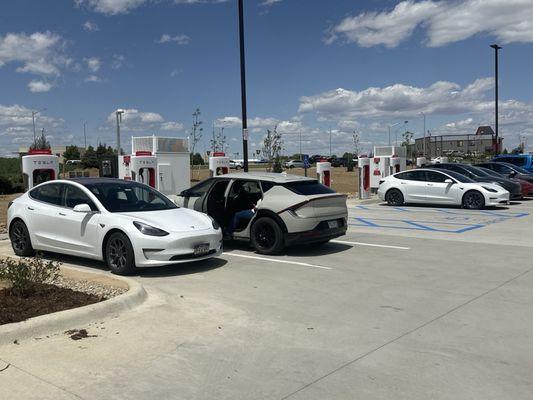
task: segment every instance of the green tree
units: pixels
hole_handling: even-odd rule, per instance
[[[503,151],[503,154],[508,154],[509,153],[506,147]]]
[[[65,152],[63,153],[63,157],[66,161],[71,160],[80,160],[80,153],[78,147],[74,145],[69,145],[71,146],[67,146]]]
[[[98,168],[99,166],[99,162],[97,154],[93,146],[89,146],[86,150],[82,158],[81,157],[82,166],[85,168]]]
[[[267,129],[267,134],[263,141],[263,148],[262,150],[264,158],[268,161],[268,170],[275,172],[282,172],[282,168],[281,164],[280,155],[283,145],[283,142],[281,134],[277,132],[277,126],[272,130]]]
[[[201,154],[199,153],[195,153],[195,154],[190,156],[192,156],[192,165],[204,165],[204,160]]]
[[[50,144],[46,138],[44,129],[43,127],[41,134],[41,136],[37,137],[33,144],[30,146],[30,150],[48,150],[51,148]]]

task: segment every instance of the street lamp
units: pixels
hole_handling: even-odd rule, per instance
[[[41,112],[46,110],[48,109],[44,108],[37,111],[32,111],[32,120],[33,128],[34,144],[36,140],[35,121],[35,116]]]
[[[390,147],[391,143],[391,128],[396,126],[400,124],[400,122],[396,122],[398,123],[395,123],[391,125],[389,123],[388,128],[388,144]]]
[[[244,23],[243,0],[238,0],[239,33],[240,55],[241,92],[242,119],[243,151],[243,168],[244,172],[248,172],[248,139],[247,116],[246,93],[246,80],[245,57],[244,34]]]
[[[125,110],[121,109],[117,109],[115,113],[116,113],[116,123],[117,143],[117,155],[121,155],[120,133],[120,124],[122,121],[122,116],[125,112]]]
[[[426,115],[424,112],[420,112],[420,113],[423,117],[423,155],[425,158],[426,152]],[[415,147],[416,149],[416,146]]]
[[[496,152],[499,152],[499,143],[498,139],[499,133],[498,106],[498,54],[498,50],[503,48],[496,44],[493,44],[489,46],[495,50],[495,133],[496,141],[495,148]]]

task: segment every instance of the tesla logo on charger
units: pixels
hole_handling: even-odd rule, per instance
[[[52,161],[38,161],[37,160],[33,161],[33,164],[36,165],[52,165],[55,163]]]

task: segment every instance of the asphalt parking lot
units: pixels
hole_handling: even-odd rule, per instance
[[[324,247],[302,246],[276,257],[260,256],[241,245],[228,246],[222,258],[195,264],[140,271],[137,277],[150,295],[142,307],[87,327],[92,337],[76,342],[61,334],[0,348],[0,359],[12,366],[0,373],[1,399],[438,399],[531,399],[533,388],[533,278],[531,256],[533,249],[533,201],[525,201],[509,206],[480,211],[431,207],[389,207],[378,204],[350,204],[349,234]],[[62,261],[86,268],[104,268],[101,264],[61,256]],[[9,254],[9,241],[0,241],[0,253]]]

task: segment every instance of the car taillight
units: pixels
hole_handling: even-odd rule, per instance
[[[13,203],[13,201],[11,201],[8,203],[8,207],[6,208],[9,208]]]

